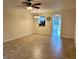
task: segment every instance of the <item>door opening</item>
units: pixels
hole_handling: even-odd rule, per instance
[[[61,39],[61,16],[59,15],[54,15],[52,19],[52,40],[51,38],[52,42],[51,40],[53,50],[55,51],[55,55],[58,59],[58,57],[61,53],[62,44]]]
[[[53,36],[61,37],[61,16],[60,15],[56,15],[54,16],[53,17],[53,22],[52,20],[53,24],[52,22],[53,26],[52,24],[53,28],[52,26],[53,34],[52,32]]]

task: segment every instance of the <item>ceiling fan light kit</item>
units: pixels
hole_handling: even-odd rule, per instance
[[[30,7],[25,8],[28,10],[32,10],[33,8],[29,6]]]

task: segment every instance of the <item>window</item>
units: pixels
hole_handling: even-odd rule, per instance
[[[45,26],[45,16],[41,16],[38,18],[39,22],[39,26]]]

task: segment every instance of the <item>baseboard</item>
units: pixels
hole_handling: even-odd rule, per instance
[[[33,34],[34,33],[29,33],[31,34],[28,34],[20,36],[10,39],[3,41],[3,43],[5,43],[16,39],[26,36]]]
[[[75,39],[73,37],[63,36],[61,38],[71,39]]]

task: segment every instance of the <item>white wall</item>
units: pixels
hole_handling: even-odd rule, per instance
[[[28,35],[33,33],[33,25],[32,27],[33,23],[33,19],[31,14],[26,12],[27,11],[22,9],[10,8],[7,3],[8,2],[5,2],[7,0],[4,0],[4,12],[3,15],[4,13],[3,17],[4,15],[3,19],[4,17],[3,23],[4,21],[3,25],[4,31],[3,29],[4,38],[3,36],[4,40],[3,39],[4,42],[8,41],[18,38]]]
[[[76,24],[76,10],[74,9],[72,10],[62,10],[62,37],[73,38],[75,37],[75,33],[77,32],[75,32]]]
[[[46,18],[50,16],[52,18],[52,15],[53,16],[57,14],[60,14],[62,17],[62,31],[61,36],[65,38],[74,38],[75,34],[75,27],[76,15],[75,16],[76,11],[73,9],[69,9],[71,10],[63,10],[53,11],[45,12],[40,14],[41,16],[45,16]],[[47,21],[46,19],[46,26],[44,27],[39,27],[38,22],[38,20],[36,18],[35,25],[35,32],[38,33],[45,34],[49,34],[50,35],[52,30],[52,19],[51,20],[51,21]]]

